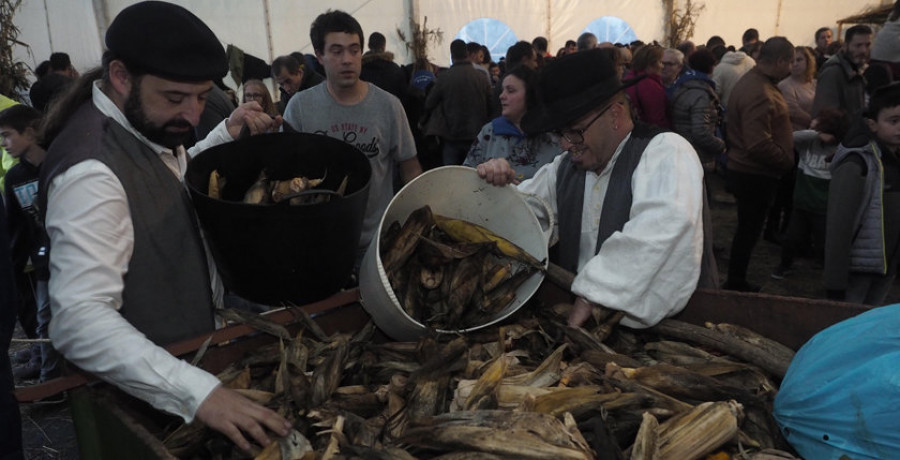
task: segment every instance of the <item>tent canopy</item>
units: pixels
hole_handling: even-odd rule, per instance
[[[397,31],[409,36],[411,17],[420,23],[427,17],[427,26],[442,33],[443,41],[429,44],[428,56],[436,64],[449,65],[449,43],[460,34],[489,41],[494,61],[505,53],[505,47],[519,40],[531,41],[537,35],[549,39],[551,53],[587,30],[599,35],[601,40],[628,42],[634,38],[647,42],[665,39],[666,2],[672,2],[674,9],[683,9],[685,0],[339,0],[320,1],[299,0],[179,0],[180,4],[194,12],[212,28],[224,45],[231,44],[270,63],[277,56],[297,51],[307,54],[313,53],[308,33],[310,24],[316,16],[330,9],[343,9],[358,19],[366,35],[377,30],[387,36],[387,49],[395,54],[397,63],[404,64],[413,61]],[[812,45],[815,30],[822,26],[835,27],[840,18],[891,3],[881,0],[850,2],[843,0],[760,0],[753,2],[742,0],[694,0],[693,5],[704,7],[698,16],[692,40],[703,44],[712,35],[722,36],[728,44],[739,46],[741,34],[749,27],[758,28],[761,37],[784,35],[796,45]],[[13,20],[21,32],[18,40],[30,46],[15,49],[15,57],[33,68],[55,51],[69,52],[75,68],[82,72],[100,64],[105,29],[117,13],[136,0],[23,0]],[[484,25],[489,19],[501,24],[506,28],[488,31]]]

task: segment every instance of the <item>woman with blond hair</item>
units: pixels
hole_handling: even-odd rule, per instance
[[[778,84],[778,88],[782,93],[788,106],[790,117],[794,131],[808,130],[812,119],[811,115],[816,86],[816,62],[814,52],[808,47],[796,47],[791,69],[791,75],[787,77]]]
[[[243,93],[242,102],[247,103],[245,102],[255,101],[260,104],[264,112],[273,117],[279,114],[270,94],[268,89],[262,81],[257,79],[251,79],[243,83]]]

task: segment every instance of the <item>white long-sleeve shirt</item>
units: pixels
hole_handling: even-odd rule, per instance
[[[703,245],[702,206],[703,171],[697,155],[689,143],[678,134],[664,133],[654,137],[647,146],[632,176],[633,200],[629,219],[621,230],[612,234],[595,254],[600,218],[611,172],[629,136],[621,142],[606,168],[599,174],[590,171],[586,173],[579,253],[578,272],[572,287],[572,292],[594,303],[625,312],[621,325],[645,329],[681,311],[696,288],[699,277]],[[517,187],[520,191],[537,195],[546,201],[554,215],[558,215],[556,188],[557,172],[564,154],[538,171],[532,179],[523,182]],[[550,238],[554,243],[558,238],[558,226]],[[540,219],[545,212],[535,206],[535,212]]]
[[[48,208],[46,214],[46,228],[51,240],[50,277],[49,285],[52,316],[49,333],[55,347],[72,363],[161,410],[192,420],[199,406],[220,382],[216,377],[170,354],[149,340],[122,317],[118,311],[122,306],[124,280],[133,251],[134,233],[126,192],[116,175],[101,161],[87,160],[77,164],[55,177],[48,188]],[[182,182],[187,165],[186,153],[181,146],[174,152],[150,141],[134,129],[120,110],[94,83],[92,101],[99,111],[124,127],[159,154],[159,158]],[[189,151],[194,154],[214,145],[233,140],[223,121],[203,140]],[[215,305],[221,306],[223,289],[212,259],[207,252]]]

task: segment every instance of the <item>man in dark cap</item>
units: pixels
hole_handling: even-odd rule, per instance
[[[522,125],[527,133],[557,131],[564,152],[530,178],[517,186],[520,191],[537,195],[546,201],[557,223],[550,241],[558,241],[557,264],[577,274],[570,290],[578,296],[569,319],[570,326],[579,326],[589,318],[594,304],[624,312],[623,325],[640,328],[651,326],[683,309],[698,283],[703,249],[703,171],[695,151],[683,137],[632,120],[630,103],[622,90],[635,81],[620,82],[614,64],[599,48],[564,56],[545,66],[540,76],[541,104],[526,114]],[[506,159],[493,159],[478,166],[478,174],[494,185],[513,183],[516,176]],[[535,212],[540,217],[547,213],[536,208]]]
[[[39,201],[53,249],[49,290],[53,315],[49,334],[56,348],[71,362],[156,407],[190,421],[195,418],[230,437],[244,451],[251,447],[245,435],[263,446],[269,443],[268,430],[284,436],[291,426],[282,416],[222,386],[216,377],[169,354],[162,346],[211,332],[216,327],[212,311],[221,304],[223,286],[202,240],[183,180],[189,156],[212,145],[233,140],[246,125],[253,134],[279,127],[254,101],[240,107],[188,152],[182,145],[193,134],[214,80],[223,77],[228,69],[224,49],[211,30],[199,18],[178,5],[152,1],[128,6],[114,19],[107,31],[102,67],[86,73],[61,100],[44,125],[45,141],[51,142],[40,177]]]

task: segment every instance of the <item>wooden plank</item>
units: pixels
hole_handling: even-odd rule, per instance
[[[745,327],[796,350],[818,332],[834,324],[869,310],[869,308],[863,305],[825,300],[771,295],[756,293],[743,293],[734,291],[698,289],[693,295],[685,308],[675,319],[699,325],[709,322],[716,323],[731,323]]]
[[[38,401],[67,390],[73,389],[97,379],[94,375],[76,368],[74,373],[39,384],[16,389],[16,398],[21,403]],[[300,307],[310,315],[314,317],[328,311],[359,302],[359,290],[355,288],[350,290],[342,291],[324,300]],[[235,325],[216,330],[211,334],[213,338],[211,343],[218,344],[224,343],[256,333],[256,329],[243,325]],[[166,350],[175,356],[183,356],[195,352],[208,339],[210,335],[203,335],[167,346]],[[287,309],[283,309],[267,314],[267,318],[282,324],[289,324],[295,320],[294,313]],[[337,331],[338,324],[332,325]],[[328,320],[334,322],[337,320]]]

